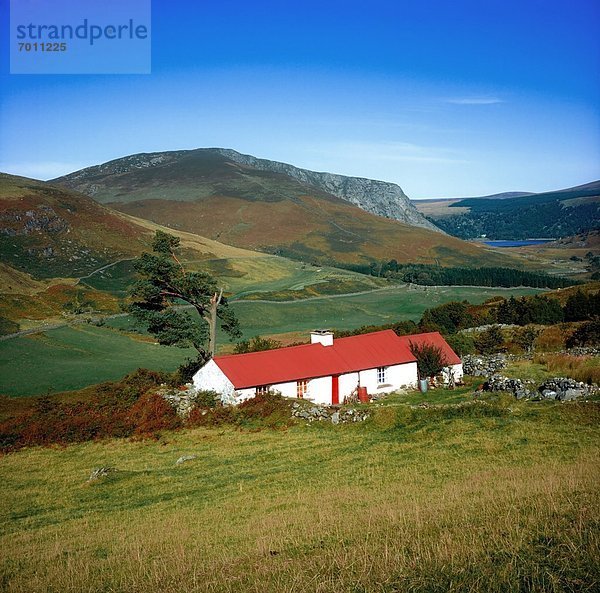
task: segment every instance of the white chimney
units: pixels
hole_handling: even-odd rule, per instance
[[[334,336],[333,332],[326,330],[316,330],[311,332],[311,344],[319,343],[325,346],[333,346]]]

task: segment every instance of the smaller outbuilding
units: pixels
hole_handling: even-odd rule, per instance
[[[360,388],[372,396],[417,386],[418,381],[416,357],[411,353],[411,344],[428,344],[440,348],[446,360],[445,376],[460,380],[463,374],[461,360],[438,332],[404,336],[397,336],[393,330],[387,330],[343,338],[334,339],[333,333],[326,330],[319,330],[311,333],[311,344],[295,346],[245,354],[216,356],[204,365],[194,376],[193,380],[195,388],[203,390],[213,390],[220,394],[223,403],[235,404],[268,391],[276,391],[287,397],[307,399],[319,404],[334,405],[341,403]]]

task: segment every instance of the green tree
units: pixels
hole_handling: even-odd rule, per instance
[[[216,281],[210,274],[203,272],[187,272],[177,256],[180,239],[162,231],[157,231],[152,244],[153,253],[144,253],[135,260],[134,267],[140,279],[131,288],[130,295],[133,299],[128,310],[147,326],[148,331],[162,344],[183,347],[193,346],[198,350],[200,363],[213,356],[215,351],[217,322],[232,339],[241,337],[238,321],[223,294],[223,289],[218,287]],[[196,320],[178,305],[188,305],[194,308],[198,315]]]
[[[424,311],[420,323],[421,329],[438,329],[444,333],[449,334],[454,334],[460,329],[471,326],[474,317],[468,312],[468,304],[464,302],[458,302],[452,301]]]
[[[590,300],[588,296],[580,290],[577,290],[576,293],[570,296],[567,301],[564,308],[564,317],[565,321],[579,321],[588,319],[591,313]]]
[[[430,344],[421,344],[410,342],[410,350],[417,360],[417,370],[420,379],[426,379],[438,375],[444,367],[448,366],[447,360],[440,347]]]
[[[452,349],[456,353],[460,356],[467,354],[475,354],[475,346],[474,341],[472,337],[463,333],[458,333],[445,336],[445,339]]]
[[[538,336],[540,332],[533,327],[529,326],[518,330],[514,334],[513,341],[527,353],[529,353],[533,351],[535,341]]]
[[[255,336],[250,340],[239,342],[234,349],[234,353],[239,354],[244,354],[246,353],[263,351],[275,349],[282,347],[282,343],[276,340],[259,336]]]
[[[566,344],[567,348],[572,348],[578,346],[600,346],[600,319],[595,319],[595,320],[584,323],[567,339]]]
[[[497,324],[483,331],[476,339],[475,344],[478,352],[482,354],[491,354],[499,351],[502,347],[504,343],[504,339],[500,328]]]

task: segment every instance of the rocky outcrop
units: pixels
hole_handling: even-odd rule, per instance
[[[188,417],[191,411],[196,405],[198,393],[193,384],[186,384],[184,388],[180,389],[170,388],[163,388],[156,392],[174,408],[178,415],[184,419]]]
[[[34,208],[31,208],[25,211],[17,208],[10,208],[4,211],[0,216],[0,233],[10,236],[17,236],[30,235],[34,233],[41,233],[56,234],[64,231],[68,231],[69,227],[67,221],[60,217],[51,207],[44,204],[41,204]]]
[[[547,380],[539,386],[538,390],[544,399],[556,399],[560,401],[569,401],[575,399],[585,398],[598,392],[598,386],[594,385],[588,385],[570,378],[562,377],[552,378]]]
[[[324,172],[317,172],[300,168],[281,162],[257,158],[250,155],[245,155],[231,149],[216,148],[211,149],[234,162],[257,169],[283,174],[296,180],[320,189],[349,202],[368,212],[416,226],[442,232],[439,228],[427,220],[413,205],[403,191],[401,187],[393,183],[357,177],[352,177]]]
[[[178,458],[176,462],[176,465],[180,465],[193,460],[197,459],[198,456],[194,454],[190,455],[185,455]]]
[[[93,482],[101,479],[102,478],[106,477],[111,474],[117,472],[117,469],[113,467],[99,467],[92,470],[88,479],[88,482]]]
[[[483,387],[485,391],[496,392],[508,392],[513,394],[518,399],[531,399],[535,393],[535,386],[533,382],[525,382],[520,379],[506,377],[498,374],[494,374],[489,377]]]

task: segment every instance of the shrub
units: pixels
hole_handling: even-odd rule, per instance
[[[524,352],[529,353],[533,351],[535,342],[540,332],[533,327],[529,326],[521,329],[514,332],[513,336],[513,340]]]
[[[27,446],[61,444],[111,437],[126,437],[135,433],[140,420],[147,424],[135,434],[149,434],[152,424],[151,420],[161,429],[171,426],[167,420],[172,419],[173,409],[164,410],[163,421],[159,422],[159,408],[157,402],[153,416],[148,407],[150,402],[138,403],[144,393],[163,382],[167,375],[143,369],[139,369],[117,382],[108,382],[82,390],[77,394],[83,399],[76,401],[59,401],[57,397],[41,397],[27,410],[7,419],[0,424],[0,449],[4,451],[14,450]],[[132,414],[134,408],[138,411]]]
[[[597,320],[587,322],[583,324],[567,339],[566,344],[568,348],[579,346],[596,346],[600,345],[600,319],[595,319]]]
[[[415,322],[409,320],[380,325],[365,325],[355,329],[345,330],[334,329],[333,332],[336,338],[348,337],[382,330],[391,329],[399,336],[420,333],[421,331]]]
[[[447,364],[447,360],[441,349],[435,345],[427,344],[419,344],[410,342],[410,350],[417,360],[417,367],[419,378],[424,379],[438,375]]]
[[[236,423],[236,407],[218,405],[213,408],[206,408],[194,407],[191,411],[186,420],[186,425],[191,427],[206,426],[220,426],[226,424],[232,425]]]
[[[263,338],[260,336],[256,336],[248,341],[242,341],[237,344],[234,349],[234,353],[239,354],[270,350],[279,348],[283,345],[281,342],[268,338]]]
[[[204,408],[214,408],[221,403],[219,394],[212,390],[199,390],[195,398],[195,403],[197,407]]]
[[[128,418],[131,425],[134,426],[133,434],[137,436],[150,436],[155,435],[160,431],[178,429],[181,425],[181,421],[173,407],[163,398],[159,395],[155,394],[146,394],[140,398],[129,410]]]
[[[461,357],[466,354],[471,354],[475,353],[475,344],[474,340],[471,336],[464,334],[452,334],[454,335],[445,336],[446,341],[455,352]]]
[[[481,333],[475,340],[475,345],[479,354],[490,354],[498,352],[503,348],[504,340],[500,327],[498,325],[494,325]]]
[[[173,375],[170,383],[174,385],[180,385],[191,382],[196,372],[210,359],[200,353],[196,359],[187,358],[185,362],[180,365]]]
[[[274,392],[269,392],[265,394],[258,395],[241,403],[238,407],[238,424],[258,423],[264,426],[273,428],[273,427],[289,425],[291,420],[290,408],[291,404],[290,400],[283,398],[280,393]]]

